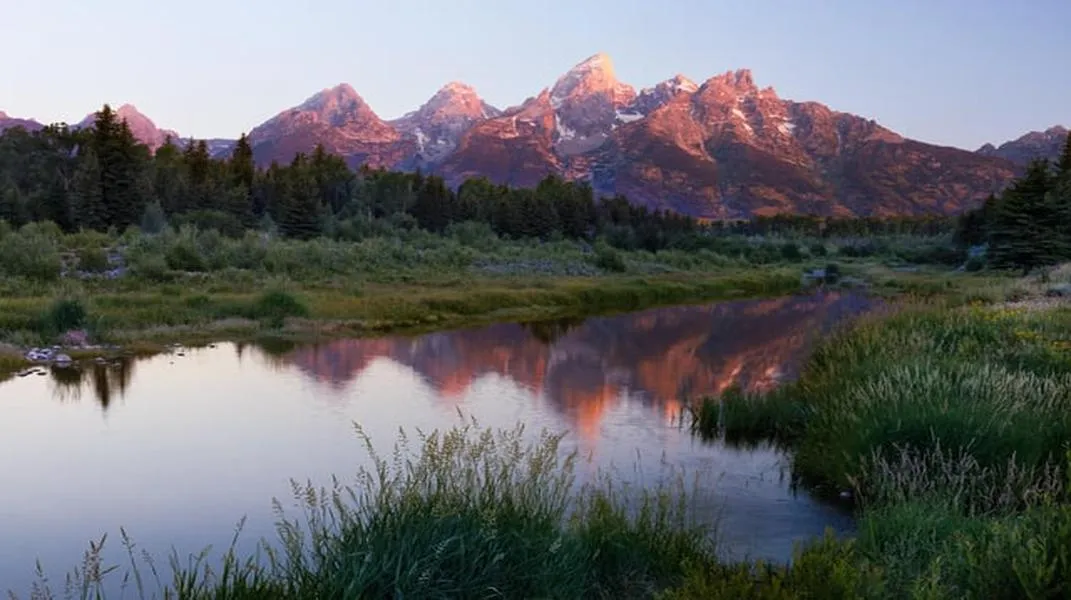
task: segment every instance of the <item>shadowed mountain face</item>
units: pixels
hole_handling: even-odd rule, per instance
[[[13,117],[0,110],[0,133],[9,128],[21,127],[29,131],[35,131],[43,128],[42,124],[34,120]]]
[[[748,390],[765,390],[795,375],[814,341],[838,322],[871,308],[871,302],[852,295],[820,294],[814,295],[651,310],[642,313],[590,319],[581,323],[502,324],[480,329],[430,334],[423,337],[344,340],[290,350],[279,357],[282,362],[292,364],[316,379],[344,388],[376,361],[387,360],[410,367],[445,399],[460,399],[482,377],[504,377],[542,397],[572,418],[581,434],[594,435],[603,414],[620,402],[641,401],[660,412],[676,412],[684,399],[720,393],[733,384]]]
[[[1065,126],[1055,126],[1043,131],[1032,131],[1016,139],[1003,143],[998,148],[988,143],[977,151],[980,155],[1004,158],[1022,166],[1037,158],[1055,161],[1059,158],[1071,133]]]

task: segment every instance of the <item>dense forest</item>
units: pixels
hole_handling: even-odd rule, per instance
[[[610,245],[627,249],[693,248],[705,238],[727,235],[793,234],[818,237],[899,234],[939,235],[957,232],[962,245],[990,243],[994,265],[1030,268],[1068,257],[1071,250],[1071,175],[1071,144],[1058,166],[1035,162],[1021,180],[977,210],[959,217],[838,219],[785,215],[730,222],[700,222],[685,216],[634,205],[622,196],[597,198],[590,185],[549,176],[534,189],[508,188],[482,178],[470,179],[453,191],[440,176],[363,168],[355,171],[319,146],[310,155],[298,154],[290,164],[257,168],[249,142],[243,134],[229,158],[213,159],[204,141],[179,147],[170,141],[154,152],[139,142],[111,108],[105,104],[90,127],[75,129],[58,124],[33,133],[15,127],[0,135],[0,219],[16,227],[34,221],[51,221],[67,232],[81,229],[121,231],[134,225],[149,233],[186,223],[234,237],[254,228],[301,240],[321,236],[354,240],[398,228],[422,228],[435,233],[462,222],[480,222],[504,238],[605,239]]]

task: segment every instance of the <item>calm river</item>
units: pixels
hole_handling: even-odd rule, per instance
[[[209,545],[226,546],[240,517],[248,518],[242,537],[251,546],[258,538],[274,536],[273,497],[290,506],[290,479],[328,484],[333,474],[345,481],[366,457],[352,424],[359,423],[383,452],[388,454],[399,430],[449,428],[458,422],[458,410],[487,426],[569,431],[568,445],[591,459],[578,467],[578,477],[615,466],[624,479],[641,482],[663,461],[701,476],[696,511],[718,522],[718,538],[727,554],[786,560],[795,542],[822,533],[826,527],[848,531],[852,522],[843,512],[789,489],[784,456],[769,448],[738,449],[694,439],[680,423],[681,399],[719,392],[734,383],[752,389],[766,389],[793,375],[812,343],[832,326],[869,308],[860,296],[824,294],[670,308],[550,325],[507,324],[414,337],[344,340],[300,347],[222,344],[139,360],[17,377],[0,384],[0,597],[8,588],[28,598],[37,558],[55,583],[78,562],[89,541],[109,532],[110,564],[124,559],[117,537],[121,526],[163,566],[172,547],[183,556]]]

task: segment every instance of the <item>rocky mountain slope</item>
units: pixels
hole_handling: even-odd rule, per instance
[[[403,135],[399,130],[380,119],[349,84],[341,84],[336,87],[320,91],[298,106],[284,111],[252,130],[249,135],[255,158],[261,165],[276,161],[283,163],[290,162],[297,152],[309,153],[321,143],[327,151],[343,156],[352,167],[366,164],[372,167],[401,167],[414,159],[418,149],[416,141]]]
[[[390,122],[391,126],[416,141],[418,161],[423,164],[432,164],[444,158],[455,150],[461,138],[474,124],[500,115],[501,111],[483,101],[472,87],[459,82],[451,82],[438,91],[432,98],[418,109]]]
[[[1053,161],[1058,159],[1065,145],[1069,132],[1068,128],[1061,126],[1055,126],[1043,131],[1032,131],[1016,139],[1004,143],[997,147],[991,144],[984,145],[976,151],[981,155],[999,157],[1012,161],[1019,165],[1025,165],[1033,159],[1042,158]]]

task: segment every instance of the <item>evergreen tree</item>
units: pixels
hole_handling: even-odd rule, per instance
[[[436,177],[422,177],[416,180],[422,183],[417,193],[416,200],[411,213],[421,227],[429,231],[440,233],[454,220],[457,212],[454,208],[453,196],[442,178]]]
[[[1052,192],[1052,180],[1049,162],[1037,159],[1030,164],[1025,175],[1006,191],[997,204],[989,234],[990,254],[994,266],[1021,269],[1025,274],[1037,267],[1052,264],[1067,254],[1066,243],[1061,231],[1061,209]]]
[[[231,215],[240,226],[245,229],[252,228],[255,224],[255,211],[253,194],[256,172],[252,149],[243,133],[236,144],[230,159],[227,164],[229,179],[229,188],[224,195],[224,211]]]
[[[96,153],[92,147],[87,147],[80,158],[79,165],[75,173],[72,187],[73,197],[72,204],[76,222],[83,228],[103,231],[107,229],[110,224],[104,198],[102,173]]]
[[[1069,132],[1066,139],[1063,151],[1057,163],[1057,169],[1060,177],[1071,177],[1071,132]]]
[[[289,169],[289,177],[282,200],[282,220],[279,224],[280,232],[285,236],[300,239],[310,239],[320,234],[322,229],[322,213],[319,192],[315,179],[304,155],[298,153]]]
[[[156,234],[162,232],[167,226],[166,216],[160,203],[154,200],[148,203],[138,225],[142,231],[151,234]]]
[[[982,206],[965,212],[958,217],[955,236],[956,242],[961,246],[973,246],[985,243],[988,238],[988,226],[993,217],[997,200],[991,193]]]
[[[12,180],[8,177],[0,181],[0,221],[3,221],[14,227],[19,227],[25,224],[28,220],[27,207],[18,188]]]
[[[189,183],[184,164],[182,153],[169,136],[163,145],[157,149],[153,161],[153,171],[152,194],[164,212],[173,215],[187,212],[192,209],[189,196]]]
[[[125,120],[120,120],[107,104],[95,114],[89,145],[95,153],[100,173],[100,189],[105,210],[105,222],[107,226],[123,227],[136,223],[143,209],[151,183],[147,176],[148,149],[137,141]]]
[[[232,152],[228,166],[232,180],[237,185],[244,185],[246,189],[252,189],[256,172],[252,147],[249,143],[247,136],[243,133],[238,140]]]

